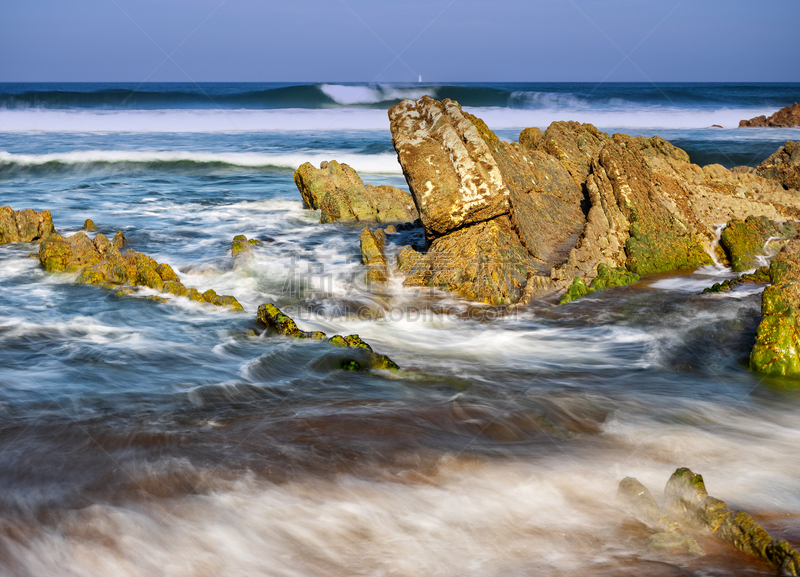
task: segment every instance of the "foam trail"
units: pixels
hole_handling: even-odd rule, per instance
[[[323,161],[335,160],[349,164],[359,172],[387,174],[403,174],[395,154],[363,154],[339,151],[300,151],[291,154],[253,153],[222,153],[179,151],[149,151],[89,150],[66,153],[54,153],[37,155],[27,154],[16,154],[0,151],[0,167],[33,167],[57,164],[75,166],[97,164],[148,164],[161,163],[165,164],[192,163],[210,165],[222,164],[239,167],[258,168],[274,167],[295,169],[307,161],[317,166]]]

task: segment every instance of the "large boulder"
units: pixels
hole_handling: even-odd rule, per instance
[[[92,240],[82,231],[69,237],[64,237],[54,233],[40,243],[39,258],[41,266],[49,273],[78,273],[75,282],[79,284],[88,284],[104,286],[130,292],[130,287],[148,287],[159,292],[220,306],[229,307],[237,311],[243,311],[243,307],[233,296],[216,294],[212,289],[201,294],[197,289],[185,287],[171,266],[165,263],[159,263],[147,255],[131,249],[122,252],[128,243],[120,231],[110,240],[100,232]]]
[[[776,180],[782,184],[785,189],[791,189],[800,190],[800,142],[787,141],[786,144],[755,168],[755,173],[765,178]]]
[[[389,185],[374,186],[364,183],[355,170],[346,164],[331,161],[322,162],[319,169],[306,162],[295,171],[294,179],[303,199],[304,207],[322,211],[320,223],[343,222],[359,222],[396,223],[412,221],[419,217],[410,194]]]
[[[790,106],[785,107],[769,117],[764,116],[764,115],[747,120],[741,120],[738,127],[795,127],[800,126],[800,106],[797,102]]]
[[[7,206],[0,206],[0,244],[16,242],[30,242],[42,240],[55,232],[51,215],[47,210],[39,212],[30,209],[15,211]]]
[[[783,221],[800,217],[800,199],[796,193],[752,171],[730,171],[719,165],[700,167],[691,163],[687,153],[662,139],[603,134],[591,125],[558,121],[543,131],[532,128],[523,130],[517,143],[502,142],[481,120],[461,109],[457,102],[424,97],[418,101],[404,101],[389,110],[393,141],[429,242],[425,254],[406,246],[398,254],[398,269],[407,276],[406,284],[444,288],[481,301],[498,304],[523,303],[533,298],[567,291],[577,276],[588,291],[600,269],[613,272],[614,282],[598,281],[603,287],[636,280],[638,276],[710,264],[719,224],[753,216]]]

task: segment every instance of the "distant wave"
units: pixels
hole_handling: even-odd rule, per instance
[[[66,153],[35,154],[16,154],[0,151],[0,173],[71,171],[91,169],[139,167],[147,169],[184,169],[226,167],[295,169],[307,161],[317,166],[323,161],[335,160],[348,164],[361,173],[390,174],[403,174],[394,154],[360,154],[349,151],[301,151],[291,154],[247,153],[221,153],[182,151],[144,151],[91,150]]]
[[[533,109],[572,108],[606,109],[651,106],[702,108],[777,108],[800,99],[800,84],[694,84],[666,83],[655,85],[647,83],[444,83],[385,84],[373,83],[244,84],[211,83],[198,85],[186,84],[76,84],[72,83],[18,84],[0,84],[0,110],[43,109],[157,110],[164,109],[209,109],[242,110],[360,108],[385,109],[406,98],[417,99],[424,95],[457,100],[464,106]]]

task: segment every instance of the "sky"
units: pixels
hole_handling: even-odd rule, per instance
[[[369,82],[441,82],[544,81],[629,82],[709,81],[800,82],[800,0],[283,0],[5,0],[0,3],[0,82],[303,82],[314,81]]]

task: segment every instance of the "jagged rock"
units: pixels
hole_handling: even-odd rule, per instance
[[[366,280],[367,284],[374,282],[381,283],[386,282],[388,278],[388,270],[386,258],[384,252],[386,237],[384,230],[380,229],[372,231],[368,228],[363,228],[360,237],[360,248],[362,257],[362,261],[368,268],[366,275]]]
[[[372,348],[357,335],[351,335],[344,337],[340,335],[335,335],[328,340],[325,333],[319,331],[309,332],[300,330],[293,319],[286,315],[272,303],[259,305],[256,319],[261,325],[270,329],[278,334],[302,339],[325,340],[335,346],[351,349],[355,356],[340,359],[340,368],[348,370],[359,370],[371,368],[380,369],[398,370],[399,366],[386,356],[375,353]]]
[[[97,227],[91,219],[86,219],[81,229],[82,231],[87,232],[95,232],[98,230]]]
[[[694,538],[690,536],[680,523],[671,516],[663,514],[649,490],[637,480],[631,477],[627,477],[620,482],[617,494],[617,499],[630,515],[654,532],[651,536],[649,544],[651,548],[662,549],[677,551],[696,556],[701,556],[706,554]]]
[[[418,216],[412,197],[402,190],[386,185],[377,186],[365,185],[355,170],[346,164],[332,161],[322,162],[319,169],[306,162],[295,171],[294,179],[303,199],[305,208],[318,209],[322,212],[320,223],[356,221],[385,223],[414,221]]]
[[[800,126],[800,106],[797,102],[792,105],[783,108],[769,117],[764,116],[764,115],[747,120],[741,120],[738,127],[795,127]]]
[[[128,245],[124,235],[119,231],[111,242],[100,232],[91,240],[83,231],[66,238],[55,233],[40,243],[39,260],[45,270],[52,273],[77,272],[76,284],[90,284],[116,288],[126,285],[131,287],[138,286],[145,286],[164,293],[187,297],[193,300],[231,308],[236,311],[244,311],[243,307],[234,297],[227,295],[219,296],[212,290],[200,295],[196,289],[188,289],[180,282],[180,278],[167,263],[158,263],[149,256],[130,249],[123,254],[119,248]],[[129,294],[127,288],[123,286],[117,293]]]
[[[758,257],[766,254],[765,244],[771,239],[789,239],[797,235],[798,231],[797,223],[789,221],[779,224],[763,216],[759,217],[751,216],[744,220],[733,219],[727,223],[726,228],[722,231],[720,242],[732,267],[735,272],[742,272],[754,268],[758,265]]]
[[[784,540],[775,540],[745,512],[730,510],[726,503],[708,495],[702,476],[694,473],[689,468],[678,468],[670,478],[665,489],[665,507],[668,513],[697,525],[705,532],[732,545],[741,551],[772,565],[780,570],[782,575],[797,576],[800,572],[800,554],[796,551]]]
[[[756,334],[756,342],[750,357],[750,366],[752,370],[766,374],[787,376],[800,374],[800,335],[798,331],[798,313],[800,313],[800,237],[796,237],[787,243],[773,259],[770,265],[769,274],[772,285],[766,288],[762,296],[762,319]]]
[[[0,244],[16,242],[30,242],[42,240],[55,232],[50,212],[46,210],[39,212],[30,209],[15,211],[7,206],[0,206]]]
[[[785,189],[791,189],[800,190],[800,142],[787,141],[784,146],[777,151],[764,161],[755,169],[755,173],[765,178],[776,180],[782,184]]]
[[[429,245],[425,254],[406,246],[398,253],[398,270],[407,275],[405,284],[445,288],[488,303],[517,303],[566,290],[577,276],[588,291],[601,263],[611,271],[623,267],[638,276],[712,264],[708,252],[715,243],[717,223],[759,215],[775,221],[800,218],[800,197],[775,182],[748,171],[730,171],[716,164],[701,168],[691,163],[686,153],[662,139],[603,134],[591,125],[562,122],[554,123],[546,130],[524,129],[517,143],[501,142],[481,120],[461,110],[456,102],[425,97],[416,102],[404,101],[389,110],[394,146],[419,212]]]

